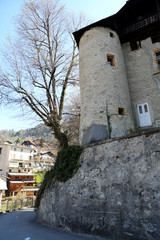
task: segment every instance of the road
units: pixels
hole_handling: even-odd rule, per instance
[[[34,210],[32,209],[29,209],[25,210],[20,210],[22,211],[8,213],[0,214],[0,240],[90,240],[94,238],[90,238],[73,234],[63,231],[50,228],[46,226],[44,226],[36,222],[36,214]]]

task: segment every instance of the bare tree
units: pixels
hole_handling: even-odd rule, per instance
[[[17,25],[17,37],[14,43],[10,40],[9,42],[9,46],[4,53],[3,65],[1,66],[0,73],[0,85],[3,99],[7,99],[8,103],[18,103],[30,108],[44,123],[47,126],[53,129],[55,137],[59,141],[61,149],[68,146],[68,141],[67,134],[63,132],[62,123],[63,110],[66,91],[69,86],[75,86],[77,79],[77,72],[78,56],[76,48],[76,44],[72,35],[72,32],[81,27],[83,20],[81,16],[77,20],[70,18],[68,22],[68,16],[65,11],[64,7],[59,0],[29,0],[24,5],[18,18]]]
[[[68,139],[70,144],[78,144],[79,140],[79,136],[80,118],[80,95],[79,91],[76,91],[72,96],[72,97],[68,99],[65,103],[64,109],[64,113],[63,113],[65,117],[64,116],[63,122],[64,130],[67,131]]]

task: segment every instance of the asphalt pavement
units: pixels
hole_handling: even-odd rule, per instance
[[[0,240],[91,240],[95,238],[93,238],[87,237],[75,234],[73,234],[63,231],[55,229],[53,229],[36,222],[36,214],[34,210],[35,209],[26,209],[28,210],[23,210],[15,212],[6,213],[0,214]]]

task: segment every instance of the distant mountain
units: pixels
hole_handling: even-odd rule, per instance
[[[2,141],[8,141],[6,140],[13,142],[11,141],[15,141],[18,138],[20,138],[21,141],[26,140],[24,139],[29,138],[33,139],[42,138],[46,141],[50,141],[54,139],[53,132],[51,129],[42,124],[39,125],[33,128],[31,128],[24,130],[17,131],[11,130],[0,130],[0,139],[4,140]]]

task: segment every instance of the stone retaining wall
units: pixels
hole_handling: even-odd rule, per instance
[[[109,237],[113,239],[132,240],[160,239],[160,133],[155,133],[135,137],[110,141],[99,145],[85,148],[80,160],[81,167],[72,179],[64,183],[53,182],[49,189],[46,190],[38,211],[37,212],[38,220],[51,226],[59,227],[76,232],[100,236],[101,239]]]

